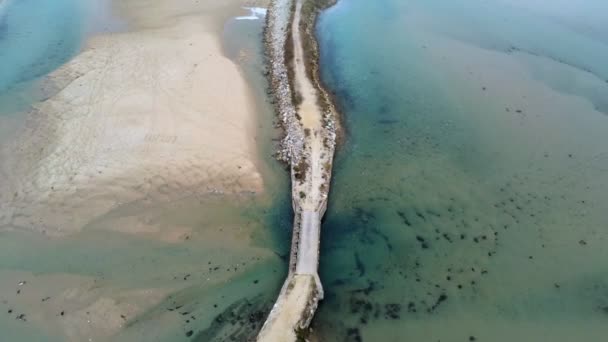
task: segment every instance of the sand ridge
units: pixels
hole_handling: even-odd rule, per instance
[[[127,18],[137,11],[137,17],[153,18],[141,25],[154,27],[98,36],[91,39],[81,54],[51,75],[48,80],[61,90],[53,97],[35,106],[17,140],[2,150],[4,180],[1,184],[0,227],[38,231],[55,236],[77,231],[94,217],[101,215],[124,203],[140,200],[150,202],[169,201],[187,196],[214,193],[257,193],[263,190],[263,181],[256,165],[258,157],[253,136],[254,107],[246,85],[236,65],[223,55],[215,21],[210,15],[219,7],[233,9],[239,2],[221,3],[212,0],[188,15],[182,14],[193,9],[179,2],[156,1],[167,9],[142,9],[143,1],[132,0],[120,5],[128,9]],[[161,13],[171,19],[162,18]]]

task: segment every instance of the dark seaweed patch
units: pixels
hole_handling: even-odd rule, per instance
[[[215,317],[210,326],[204,330],[194,333],[193,341],[199,342],[208,341],[246,341],[254,339],[262,325],[272,305],[272,301],[262,300],[258,297],[251,299],[243,299],[236,301]],[[186,332],[187,337],[191,329]]]
[[[399,216],[402,220],[403,223],[410,227],[412,226],[412,225],[411,221],[410,221],[405,213],[406,212],[401,211],[397,211],[397,212]]]
[[[417,237],[416,235],[416,239],[420,244],[421,248],[426,249],[430,248],[429,247],[429,246],[425,239],[422,237],[418,235]]]
[[[351,328],[347,329],[347,337],[346,341],[351,342],[362,342],[363,340],[361,336],[361,334],[358,328]]]
[[[359,273],[359,275],[360,277],[364,275],[365,273],[365,267],[360,258],[357,252],[354,255],[355,258],[356,268]]]
[[[401,305],[397,303],[392,303],[390,304],[386,304],[385,307],[385,317],[389,319],[400,319]]]

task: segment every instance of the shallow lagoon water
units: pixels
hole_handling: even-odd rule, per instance
[[[23,1],[5,0],[0,11],[0,61],[2,65],[0,72],[0,91],[4,92],[10,87],[46,74],[68,60],[77,50],[84,35],[84,7],[81,2],[72,0],[46,1],[35,1],[27,0]]]
[[[33,81],[60,66],[76,53],[85,34],[84,26],[82,21],[84,10],[79,1],[69,0],[20,1],[10,0],[4,0],[0,5],[0,144],[10,139],[15,131],[23,124],[24,116],[22,112],[27,110],[32,101],[44,98],[45,94]]]
[[[599,1],[577,2],[577,6],[563,2],[497,0],[456,2],[450,1],[342,0],[321,15],[316,32],[320,42],[323,79],[341,106],[347,137],[337,159],[329,209],[323,226],[321,276],[327,295],[312,325],[323,341],[546,341],[604,341],[608,333],[608,146],[605,139],[608,129],[608,82],[606,34],[608,27],[607,4]]]

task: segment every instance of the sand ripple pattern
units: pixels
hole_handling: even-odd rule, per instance
[[[255,164],[255,144],[252,125],[253,108],[244,83],[236,66],[222,55],[218,40],[201,21],[194,18],[181,18],[171,27],[103,36],[93,39],[85,51],[49,78],[48,85],[59,90],[54,96],[33,108],[17,141],[2,147],[1,154],[3,180],[0,184],[0,229],[24,229],[60,235],[76,231],[94,217],[102,214],[121,204],[133,201],[169,201],[187,196],[214,193],[259,192],[262,188],[262,180]]]

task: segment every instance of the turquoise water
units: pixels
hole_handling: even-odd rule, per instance
[[[0,10],[0,66],[0,94],[24,82],[30,81],[48,73],[67,61],[78,49],[84,34],[84,2],[75,0],[5,0]]]
[[[12,121],[3,123],[6,129],[10,123],[12,128],[18,120],[14,114],[26,111],[30,104],[53,95],[51,89],[46,89],[37,83],[41,78],[61,66],[76,54],[89,34],[97,32],[118,30],[125,27],[124,22],[111,15],[109,0],[4,0],[0,6],[0,116],[13,116]],[[0,127],[0,137],[6,133]]]
[[[321,276],[327,295],[312,325],[323,341],[605,341],[608,333],[608,147],[605,139],[608,131],[608,5],[604,1],[556,2],[500,0],[483,1],[411,0],[342,0],[320,17],[317,34],[320,41],[323,79],[341,106],[347,138],[337,158],[330,207],[323,226]]]
[[[85,20],[86,7],[85,2],[76,0],[4,0],[0,5],[0,145],[11,141],[16,133],[25,122],[26,113],[33,104],[52,95],[53,90],[40,84],[39,80],[69,60],[78,50],[85,36],[86,29]]]

